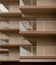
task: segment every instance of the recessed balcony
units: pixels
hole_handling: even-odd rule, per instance
[[[47,17],[45,20],[41,21],[41,19],[38,20],[38,19],[34,21],[32,20],[30,20],[19,22],[19,26],[20,32],[19,33],[24,36],[40,36],[49,35],[53,36],[51,35],[55,36],[56,34],[56,21],[55,20],[53,21],[49,20],[49,22]],[[43,18],[42,17],[42,19],[43,19]]]
[[[52,1],[48,0],[44,1],[46,0],[20,0],[20,6],[26,6],[30,5],[31,7],[32,5],[35,6],[33,5],[38,6],[56,6],[56,1],[54,0],[50,0]]]
[[[50,0],[52,1],[48,0],[44,1],[46,0],[20,0],[20,4],[19,8],[24,15],[34,15],[32,16],[37,15],[35,16],[39,15],[43,15],[44,14],[49,15],[50,14],[55,15],[56,13],[56,1],[54,0]]]
[[[53,59],[55,63],[56,55],[56,51],[55,53],[56,46],[21,46],[20,51],[20,58],[21,60],[19,61],[23,62],[26,61],[24,62],[29,62],[33,61],[36,62],[40,62],[40,61],[43,62],[48,61],[53,62]],[[23,53],[23,54],[22,55],[22,53]],[[34,60],[35,60],[36,61],[34,61]],[[42,61],[42,60],[43,60],[44,61]]]

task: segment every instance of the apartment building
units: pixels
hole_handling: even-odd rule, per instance
[[[56,62],[56,0],[0,0],[0,62]]]

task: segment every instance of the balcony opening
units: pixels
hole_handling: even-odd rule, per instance
[[[37,0],[20,0],[20,6],[29,5],[36,5],[37,4]]]

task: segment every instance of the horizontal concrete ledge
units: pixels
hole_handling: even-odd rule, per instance
[[[56,56],[20,56],[21,59],[56,59]]]

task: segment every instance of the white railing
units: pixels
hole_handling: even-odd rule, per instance
[[[20,56],[56,56],[56,46],[21,46],[20,49]],[[40,53],[39,54],[39,52],[40,52]]]
[[[24,0],[20,0],[20,6],[29,5],[36,5],[37,1],[38,0],[26,0],[28,1]]]
[[[56,6],[56,1],[54,0],[45,0],[47,1],[43,0],[20,0],[20,6],[30,5],[43,6]]]
[[[30,31],[28,30],[33,31],[56,31],[56,21],[24,21],[19,23],[20,29],[22,31]],[[22,28],[21,29],[21,27],[22,27]]]
[[[0,53],[0,60],[7,60],[8,59],[9,55],[8,53]]]

